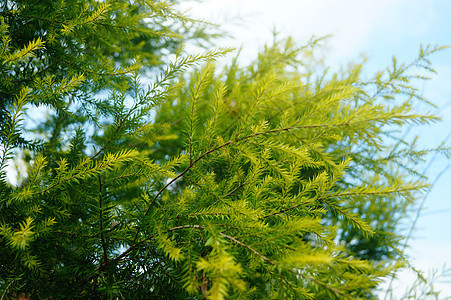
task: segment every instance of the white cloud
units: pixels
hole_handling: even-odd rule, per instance
[[[249,49],[255,53],[264,43],[272,39],[271,31],[274,25],[277,30],[285,35],[290,35],[300,41],[305,41],[313,35],[320,36],[332,34],[333,36],[330,42],[330,47],[333,51],[330,56],[339,60],[354,58],[363,48],[376,23],[388,23],[394,12],[398,11],[400,0],[396,1],[385,0],[375,1],[344,0],[340,1],[330,0],[313,1],[279,0],[276,5],[274,1],[250,0],[245,1],[233,0],[226,1],[216,0],[208,0],[193,4],[189,2],[182,6],[186,9],[192,6],[192,14],[223,25],[229,32],[233,32],[233,39],[228,41],[237,47],[244,43],[245,51]]]

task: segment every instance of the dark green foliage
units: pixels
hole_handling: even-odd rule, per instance
[[[424,49],[412,65],[397,65],[367,80],[363,78],[360,63],[339,74],[329,74],[315,68],[309,55],[321,40],[314,40],[299,49],[290,39],[266,47],[248,67],[240,67],[235,60],[221,71],[213,63],[232,49],[220,49],[190,56],[177,47],[183,39],[201,37],[203,25],[178,14],[168,3],[156,1],[117,1],[101,3],[94,1],[7,1],[2,5],[1,22],[2,45],[0,93],[5,100],[1,103],[0,258],[1,299],[24,293],[32,298],[185,299],[371,299],[379,282],[404,265],[402,252],[396,250],[403,238],[397,232],[399,222],[420,191],[428,187],[412,161],[421,159],[429,152],[447,149],[419,150],[392,131],[408,124],[424,124],[438,119],[432,115],[417,114],[412,107],[420,99],[412,82],[414,66],[430,68],[426,57],[441,48]],[[15,153],[22,153],[28,173],[16,187],[7,182],[6,166]],[[32,110],[43,104],[50,114],[35,126],[24,126],[25,108]],[[24,139],[42,139],[37,144]]]

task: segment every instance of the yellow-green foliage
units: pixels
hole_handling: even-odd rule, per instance
[[[329,73],[311,60],[311,54],[322,40],[313,40],[300,48],[290,39],[269,44],[249,66],[240,66],[235,59],[223,68],[216,67],[215,60],[232,52],[227,48],[189,55],[180,46],[169,59],[151,46],[202,26],[178,13],[170,3],[158,1],[96,1],[54,2],[12,1],[6,18],[0,19],[2,76],[1,88],[6,100],[2,105],[0,207],[0,286],[4,298],[23,293],[35,298],[79,297],[85,299],[109,298],[142,299],[361,299],[373,297],[378,284],[392,272],[403,267],[398,224],[420,192],[428,187],[426,181],[414,164],[432,151],[448,152],[446,148],[421,149],[392,132],[410,124],[425,124],[438,120],[434,115],[419,113],[414,108],[419,101],[428,105],[411,82],[415,65],[430,69],[427,57],[441,48],[422,48],[416,61],[408,66],[393,60],[393,66],[369,79],[362,78],[363,64],[354,64],[341,73]],[[5,169],[15,150],[22,153],[28,173],[16,187],[7,183]],[[32,39],[17,41],[18,32],[10,32],[12,18],[26,18],[41,26]],[[34,128],[21,126],[25,107],[46,106],[49,110],[46,119]],[[148,67],[167,60],[165,69],[158,70]],[[37,16],[36,7],[49,10],[42,16]],[[178,22],[184,30],[171,27],[170,22]],[[37,144],[26,139],[42,139]]]

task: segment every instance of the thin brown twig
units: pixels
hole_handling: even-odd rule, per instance
[[[14,283],[15,279],[13,279],[4,290],[0,299],[1,300],[5,299],[6,293],[12,284]]]
[[[102,194],[102,185],[101,176],[99,173],[98,177],[99,187],[99,211],[100,231],[101,241],[103,252],[103,263],[100,264],[108,265],[108,258],[106,244],[105,235],[104,237],[103,219]]]

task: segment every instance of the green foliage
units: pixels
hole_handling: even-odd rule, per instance
[[[236,59],[221,70],[214,63],[232,49],[219,49],[192,56],[183,52],[178,35],[205,25],[178,14],[169,3],[156,1],[117,1],[100,3],[96,1],[7,1],[2,8],[0,29],[2,42],[0,95],[4,98],[1,115],[0,284],[3,298],[24,293],[33,298],[59,298],[64,294],[74,298],[177,299],[372,299],[380,281],[404,266],[403,253],[398,251],[402,238],[397,231],[400,220],[421,191],[428,187],[423,176],[414,165],[432,151],[448,152],[446,148],[423,150],[405,140],[395,131],[409,124],[426,124],[438,119],[433,115],[415,113],[415,101],[426,102],[416,92],[414,66],[431,70],[427,57],[442,48],[424,48],[415,62],[406,66],[397,64],[367,80],[362,77],[362,63],[336,74],[324,72],[312,62],[310,54],[322,40],[313,40],[299,49],[290,39],[267,46],[248,67],[239,66]],[[20,150],[30,158],[23,161],[29,173],[16,187],[6,181],[7,160]],[[25,109],[45,105],[51,113],[34,128],[22,123]],[[165,57],[165,50],[175,50],[170,60]],[[25,140],[42,137],[37,143]],[[152,68],[166,61],[163,68]],[[187,32],[185,38],[197,37]]]

